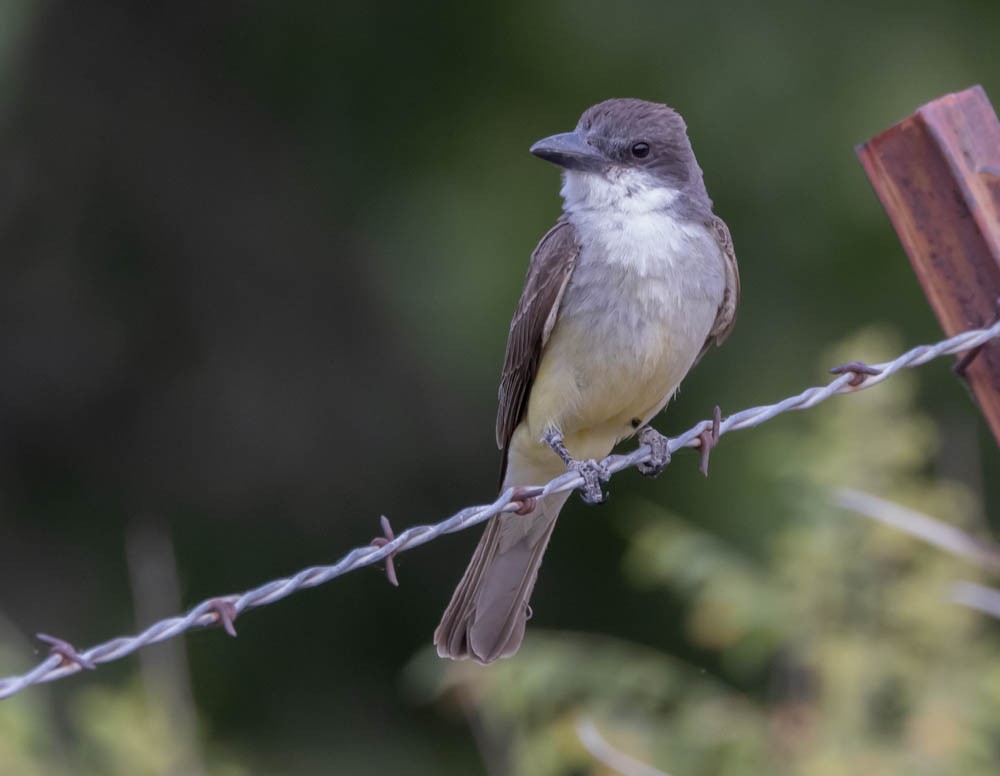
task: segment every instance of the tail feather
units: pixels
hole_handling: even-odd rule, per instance
[[[469,564],[451,599],[434,634],[434,640],[439,656],[460,659],[469,657],[468,638],[466,631],[466,622],[475,608],[475,600],[484,576],[499,545],[500,518],[492,518],[488,523]]]
[[[434,635],[434,642],[440,656],[455,659],[472,658],[484,664],[516,653],[524,636],[529,599],[536,581],[539,568],[558,516],[569,494],[559,494],[540,499],[532,513],[526,516],[506,515],[495,517],[490,521]]]

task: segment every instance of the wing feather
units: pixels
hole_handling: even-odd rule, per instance
[[[545,235],[532,253],[523,290],[511,323],[499,388],[499,403],[496,427],[497,444],[503,451],[501,481],[506,467],[507,449],[515,429],[525,413],[532,384],[537,372],[543,349],[556,322],[562,297],[577,261],[580,250],[573,225],[561,218]]]
[[[722,219],[713,215],[709,225],[713,228],[718,243],[722,251],[725,263],[725,291],[714,322],[707,339],[697,360],[699,360],[712,345],[721,345],[730,334],[735,325],[740,296],[740,281],[737,261],[731,236],[728,227]]]

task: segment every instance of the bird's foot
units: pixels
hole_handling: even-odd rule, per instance
[[[568,467],[583,478],[583,485],[580,489],[583,502],[590,504],[601,504],[608,500],[608,495],[603,489],[601,483],[609,480],[611,474],[605,466],[593,459],[575,461]]]
[[[572,457],[565,445],[562,435],[555,431],[549,431],[544,438],[545,442],[561,459],[568,469],[578,474],[583,480],[583,484],[580,489],[581,497],[586,504],[599,504],[605,502],[608,497],[600,483],[610,480],[610,473],[605,466],[593,459],[581,460]]]
[[[701,458],[699,466],[699,470],[706,478],[708,475],[708,469],[711,450],[717,445],[720,437],[721,411],[720,407],[716,405],[713,411],[713,422],[711,427],[701,432],[698,436],[700,443]]]
[[[650,426],[646,426],[639,432],[638,439],[640,444],[649,446],[651,453],[648,461],[637,464],[638,471],[644,476],[655,477],[662,473],[670,463],[672,458],[668,438],[658,432]]]

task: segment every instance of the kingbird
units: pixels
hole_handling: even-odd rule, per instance
[[[583,498],[592,502],[604,500],[600,482],[609,476],[599,463],[622,440],[635,434],[653,450],[650,462],[639,467],[644,474],[657,475],[670,459],[666,439],[647,425],[676,392],[682,379],[713,343],[720,344],[733,328],[739,297],[738,268],[728,227],[713,211],[682,117],[665,105],[634,99],[610,99],[585,110],[573,132],[554,135],[534,143],[530,153],[562,167],[563,214],[532,252],[524,287],[510,327],[500,384],[496,436],[502,454],[500,490],[542,484],[570,468],[584,476]],[[439,656],[488,663],[515,653],[523,639],[531,594],[546,546],[568,493],[524,500],[524,513],[492,517],[433,637]]]

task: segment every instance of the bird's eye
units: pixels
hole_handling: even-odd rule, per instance
[[[647,157],[650,151],[650,147],[648,143],[644,142],[640,142],[633,145],[631,149],[631,152],[634,157],[641,159]]]

